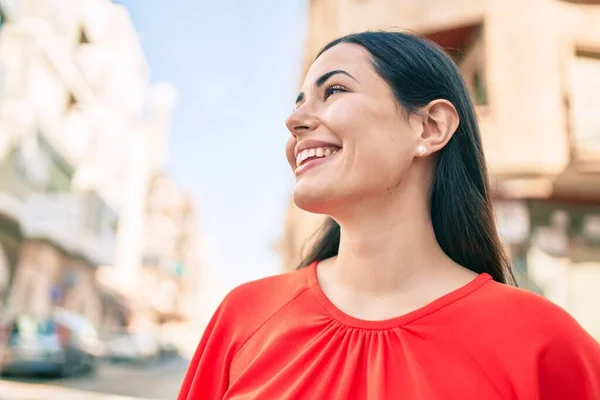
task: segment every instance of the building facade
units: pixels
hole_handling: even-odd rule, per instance
[[[164,319],[174,318],[187,319],[197,310],[187,304],[188,299],[195,294],[201,278],[200,273],[201,261],[199,257],[200,239],[198,228],[198,216],[193,201],[189,195],[179,188],[175,182],[164,174],[158,174],[153,177],[146,205],[146,219],[143,252],[143,273],[148,290],[147,302],[152,305],[158,316]]]
[[[477,109],[485,152],[492,175],[498,225],[522,285],[540,292],[567,309],[596,337],[600,337],[600,321],[592,305],[600,303],[597,288],[600,282],[600,119],[598,94],[600,90],[600,1],[531,0],[526,2],[514,0],[402,1],[311,0],[309,10],[309,22],[304,64],[305,72],[322,46],[332,39],[348,33],[370,29],[398,29],[412,31],[428,38],[447,50],[458,64]],[[301,259],[303,247],[311,244],[307,237],[323,222],[322,217],[310,216],[291,204],[281,247],[285,271],[294,268]]]
[[[111,266],[133,285],[142,260],[144,208],[151,177],[165,166],[170,116],[176,100],[174,88],[167,84],[150,82],[148,65],[140,46],[138,36],[125,7],[106,0],[0,0],[0,197],[0,300],[5,316],[21,312],[44,316],[57,304],[81,313],[100,327],[105,320],[121,321],[128,312],[122,293],[98,282],[96,275],[98,266]],[[115,310],[118,315],[107,315],[107,310]]]

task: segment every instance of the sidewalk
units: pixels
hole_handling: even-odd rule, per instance
[[[0,400],[92,400],[150,400],[146,399],[129,397],[81,391],[54,386],[49,385],[13,382],[0,379]]]

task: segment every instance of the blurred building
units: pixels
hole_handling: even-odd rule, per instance
[[[493,186],[500,232],[511,255],[522,285],[539,291],[568,310],[596,337],[600,337],[600,319],[595,309],[600,302],[600,183],[600,17],[600,1],[518,0],[400,1],[372,0],[311,0],[304,68],[305,73],[321,47],[334,38],[356,31],[393,28],[412,31],[427,37],[446,49],[459,66],[477,109],[487,159],[494,178]],[[322,218],[310,216],[291,204],[281,247],[285,271],[297,266],[308,235],[320,225]]]
[[[107,0],[0,0],[0,245],[0,290],[7,313],[47,314],[53,305],[59,304],[85,315],[98,326],[124,320],[130,310],[122,292],[96,280],[96,268],[101,265],[112,265],[121,283],[133,290],[141,267],[146,199],[152,177],[165,166],[171,110],[175,103],[175,90],[168,84],[151,84],[148,67],[136,32],[125,8]]]
[[[172,318],[185,319],[198,310],[186,303],[195,295],[200,279],[200,270],[198,216],[191,197],[184,192],[165,174],[158,174],[153,177],[147,202],[147,213],[145,229],[143,253],[143,282],[149,290],[145,290],[148,304],[152,305],[161,320]]]

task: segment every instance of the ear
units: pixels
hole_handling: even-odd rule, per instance
[[[436,152],[443,148],[453,136],[459,125],[459,118],[456,110],[452,103],[444,99],[439,99],[431,102],[421,110],[424,116],[423,123],[423,130],[421,136],[421,142],[420,147],[427,148],[424,155]]]

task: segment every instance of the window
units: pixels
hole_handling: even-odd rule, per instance
[[[83,44],[90,43],[89,39],[84,28],[82,26],[79,31],[79,41],[78,39],[79,44]]]
[[[73,110],[78,107],[78,102],[74,95],[71,93],[69,93],[66,104],[66,110],[69,111]]]
[[[23,138],[21,145],[17,150],[17,167],[20,174],[30,183],[37,188],[40,189],[51,183],[51,167],[52,161],[51,157],[44,146],[40,142],[39,135],[33,135]]]
[[[480,105],[487,104],[487,89],[484,81],[479,70],[475,70],[472,75],[472,80],[471,85],[473,89],[473,96],[475,104]]]
[[[8,22],[8,19],[5,12],[4,11],[4,10],[1,5],[0,8],[0,31],[4,26],[4,24]]]
[[[569,3],[571,3],[585,5],[600,5],[600,0],[562,0]]]
[[[16,169],[21,176],[21,181],[26,182],[37,191],[55,193],[66,193],[70,191],[73,169],[61,156],[43,136],[39,131],[37,134],[29,136],[23,139],[20,146],[16,150],[15,155]]]
[[[600,99],[598,95],[600,91],[600,48],[598,51],[578,50],[570,62],[570,97],[568,102],[570,115],[571,139],[577,154],[585,159],[587,155],[600,156],[600,115],[598,111],[600,107]]]

